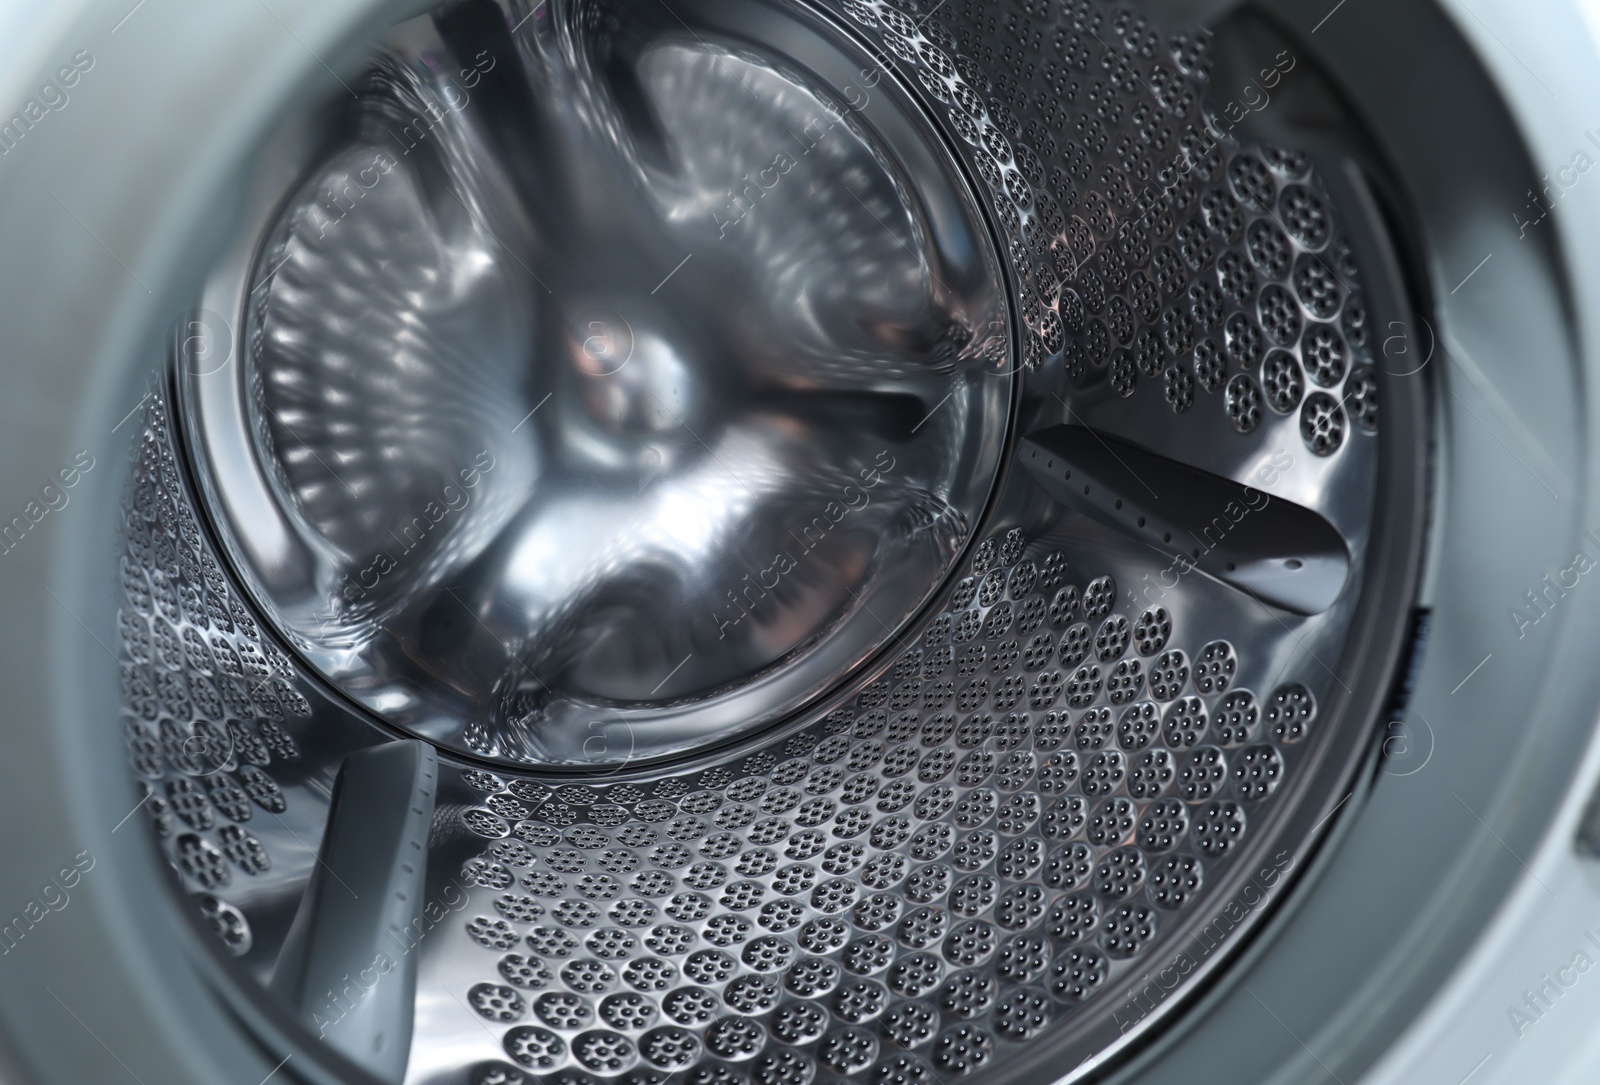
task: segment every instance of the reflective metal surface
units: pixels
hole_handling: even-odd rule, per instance
[[[127,733],[165,852],[244,967],[266,983],[302,956],[291,930],[322,850],[362,837],[362,811],[328,800],[342,767],[400,727],[467,756],[442,755],[417,917],[392,944],[417,986],[409,1012],[405,1082],[609,1081],[689,1072],[705,1084],[802,1085],[830,1077],[903,1085],[972,1072],[1029,1084],[1097,1073],[1173,1017],[1265,917],[1364,760],[1395,653],[1370,650],[1409,613],[1410,595],[1380,590],[1416,557],[1381,528],[1417,515],[1415,493],[1383,483],[1380,457],[1415,457],[1421,430],[1379,428],[1378,394],[1414,424],[1419,392],[1378,367],[1370,325],[1409,317],[1377,213],[1341,162],[1234,139],[1209,102],[1205,38],[1159,31],[1129,10],[1077,3],[999,77],[992,51],[1004,32],[978,3],[911,9],[851,0],[832,17],[791,4],[682,7],[691,31],[642,4],[459,5],[397,29],[333,124],[298,121],[271,147],[247,234],[207,287],[197,320],[240,329],[222,356],[176,347],[177,418],[158,395],[145,414],[128,508],[123,621]],[[775,144],[832,93],[849,103],[814,152],[834,170],[807,182],[800,162],[732,223],[706,194],[717,163]],[[291,1005],[309,1029],[382,1030],[360,990]],[[781,539],[791,516],[809,516],[819,542],[798,555]],[[1233,561],[1307,565],[1291,590]],[[348,174],[365,195],[317,203]],[[1069,464],[1029,465],[1041,449],[1061,449]]]
[[[927,123],[866,52],[816,18],[753,6],[735,19],[715,6],[630,9],[562,2],[529,16],[517,35],[473,4],[397,31],[266,235],[247,284],[241,364],[194,378],[233,386],[253,441],[212,459],[250,577],[279,626],[332,682],[393,723],[461,750],[532,764],[591,766],[670,754],[753,730],[817,696],[899,630],[939,584],[976,526],[994,481],[1011,402],[1010,333],[997,257],[971,197]],[[212,442],[236,439],[236,415],[199,419]],[[276,520],[282,541],[268,552],[251,538],[256,520]],[[741,36],[749,19],[763,20],[766,45]]]

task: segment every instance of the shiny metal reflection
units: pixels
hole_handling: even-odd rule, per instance
[[[748,1074],[759,1081],[865,1080],[912,1085],[925,1073],[1036,1082],[1097,1076],[1189,1006],[1289,886],[1278,860],[1302,854],[1348,796],[1388,691],[1411,581],[1394,512],[1421,509],[1397,465],[1416,464],[1418,389],[1384,380],[1383,429],[1376,428],[1373,329],[1410,319],[1385,240],[1338,161],[1200,137],[1210,60],[1204,38],[1165,35],[1109,4],[1076,5],[1012,27],[972,6],[840,2],[866,51],[794,3],[660,6],[641,0],[504,8],[468,0],[396,31],[347,102],[270,143],[246,235],[198,300],[242,331],[230,365],[179,352],[181,426],[197,471],[168,470],[165,401],[153,396],[136,466],[124,576],[125,733],[167,853],[232,953],[264,981],[306,959],[290,921],[325,935],[321,868],[344,869],[304,840],[346,841],[367,815],[327,797],[336,773],[358,774],[360,746],[393,738],[275,648],[279,637],[347,694],[421,737],[520,763],[506,769],[442,751],[417,934],[396,946],[416,963],[410,1051],[405,1079],[431,1083]],[[237,775],[278,817],[223,824],[211,844],[197,827],[184,736],[250,744],[247,720],[295,715]],[[1012,353],[995,248],[934,131],[872,56],[895,56],[986,198],[1023,330]],[[1268,366],[1308,403],[1348,396],[1341,441],[1308,428]],[[1150,1003],[1149,980],[1205,930],[1205,951],[1181,984]],[[1336,269],[1343,293],[1292,293],[1313,257]],[[1031,33],[1033,56],[1004,87],[987,77]],[[1024,366],[1015,398],[1016,467],[1001,474],[1015,362]],[[742,735],[750,740],[643,767],[618,765]],[[1153,206],[1119,179],[1174,177]],[[216,539],[185,527],[188,481]],[[229,593],[239,588],[278,628],[260,631]],[[374,1008],[345,1034],[369,1039],[385,1020]],[[1276,360],[1239,345],[1277,336]],[[748,733],[819,693],[778,728]]]
[[[1274,497],[1253,487],[1149,451],[1120,438],[1077,425],[1058,425],[1029,435],[1021,444],[1018,461],[1056,501],[1124,534],[1136,545],[1150,548],[1168,557],[1176,576],[1196,568],[1262,602],[1302,616],[1322,612],[1339,598],[1350,578],[1351,554],[1336,528],[1317,511]]]
[[[286,541],[279,549],[237,547],[271,615],[326,677],[393,723],[448,746],[535,765],[603,765],[676,753],[750,731],[824,692],[895,634],[940,585],[977,524],[998,467],[1012,399],[1009,318],[995,252],[972,197],[911,99],[840,31],[795,9],[677,5],[673,11],[563,1],[540,11],[515,32],[471,5],[399,29],[269,231],[251,272],[243,371],[196,379],[240,381],[250,464],[213,456],[214,483],[236,526],[270,522]]]

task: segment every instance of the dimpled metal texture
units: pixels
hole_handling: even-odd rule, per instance
[[[261,632],[205,540],[174,452],[165,398],[148,395],[135,441],[123,518],[118,624],[123,706],[121,727],[141,797],[135,816],[147,818],[165,854],[228,953],[248,958],[257,942],[247,910],[279,884],[305,881],[304,856],[271,849],[267,842],[291,836],[295,822],[315,840],[327,803],[314,804],[309,819],[286,820],[288,793],[303,788],[305,763],[294,733],[313,710],[296,664]]]
[[[1253,669],[1226,640],[1190,636],[1160,607],[1118,614],[1116,585],[1011,531],[981,543],[945,605],[883,675],[805,729],[731,763],[647,783],[554,785],[469,769],[455,777],[460,818],[487,843],[461,874],[484,891],[464,931],[484,952],[472,1005],[503,1032],[508,1065],[485,1070],[477,1081],[528,1081],[563,1069],[598,1076],[692,1070],[695,1081],[803,1082],[839,1076],[898,1082],[990,1068],[1135,970],[1159,932],[1194,915],[1212,869],[1225,868],[1293,764],[1293,747],[1317,726],[1315,697],[1294,681],[1259,693],[1236,683]]]
[[[1312,659],[1250,658],[1209,622],[1185,623],[1114,580],[1089,552],[1069,555],[1011,528],[990,534],[915,640],[854,697],[805,728],[738,761],[651,783],[551,786],[468,771],[477,831],[496,838],[462,874],[498,895],[467,924],[486,955],[481,989],[494,992],[507,1063],[483,1069],[478,1082],[691,1071],[692,1081],[793,1085],[844,1077],[903,1085],[1001,1069],[1034,1040],[1061,1031],[1094,1002],[1125,1004],[1161,937],[1209,919],[1207,889],[1246,844],[1317,726],[1317,695],[1331,675]],[[1064,380],[1090,423],[1137,418],[1133,432],[1204,411],[1237,439],[1282,442],[1301,460],[1326,461],[1376,429],[1376,404],[1357,272],[1305,155],[1207,140],[1201,100],[1209,64],[1204,38],[1164,35],[1128,9],[1096,4],[918,4],[847,0],[843,14],[932,99],[988,193],[1016,279],[1024,364],[1045,380]],[[1370,486],[1371,445],[1348,471]],[[1141,214],[1120,194],[1159,192]]]
[[[1178,1007],[1185,985],[1146,992],[1204,927],[1213,959],[1236,947],[1256,920],[1214,923],[1252,874],[1307,843],[1280,834],[1303,780],[1338,734],[1364,725],[1321,712],[1360,591],[1376,460],[1377,398],[1358,275],[1331,202],[1303,155],[1208,134],[1206,39],[1168,32],[1113,4],[846,2],[834,14],[918,96],[982,191],[1011,278],[1022,382],[1012,433],[1069,421],[1097,427],[1317,509],[1339,530],[1354,557],[1348,589],[1325,613],[1286,617],[1198,572],[1174,574],[1167,558],[1055,505],[1020,471],[1003,471],[986,519],[935,600],[888,647],[805,712],[735,746],[674,765],[557,775],[444,758],[428,870],[430,898],[451,883],[467,897],[421,944],[409,1083],[693,1082],[699,1085],[923,1084],[968,1075],[1058,1080],[1094,1066],[1130,1022],[1142,1028]],[[340,756],[382,737],[368,721],[336,704],[248,619],[173,467],[165,401],[153,396],[135,458],[124,567],[125,730],[169,859],[225,945],[267,976],[309,870]]]

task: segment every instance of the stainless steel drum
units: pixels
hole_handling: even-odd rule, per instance
[[[349,25],[317,81],[257,120],[196,274],[174,279],[180,312],[117,429],[114,572],[82,623],[116,659],[119,710],[86,732],[127,752],[102,777],[133,809],[115,828],[166,862],[137,900],[193,932],[182,965],[285,1079],[449,1085],[932,1085],[956,1078],[1032,1084],[1211,1072],[1173,1046],[1232,990],[1242,957],[1331,864],[1382,765],[1402,772],[1419,738],[1412,698],[1437,695],[1422,647],[1458,637],[1437,615],[1443,494],[1466,400],[1433,360],[1450,300],[1429,278],[1436,239],[1411,187],[1417,168],[1349,83],[1350,47],[1317,45],[1323,24],[1286,11],[1071,0],[462,0]]]
[[[1078,4],[1016,43],[979,6],[638,4],[585,0],[523,11],[466,3],[398,25],[351,80],[280,130],[258,172],[255,212],[176,342],[174,380],[143,411],[122,559],[126,734],[163,847],[224,946],[335,1047],[377,1073],[427,1082],[656,1075],[803,1085],[821,1076],[910,1083],[959,1073],[1036,1080],[1099,1069],[1188,998],[1277,898],[1353,780],[1411,624],[1426,443],[1421,378],[1383,368],[1376,329],[1411,320],[1382,223],[1343,159],[1243,138],[1213,91],[1210,35],[1172,33],[1133,13]],[[439,747],[439,762],[394,756],[393,806],[353,797],[397,731]],[[1256,34],[1234,44],[1259,54],[1267,87],[1316,84],[1310,63]],[[368,841],[413,788],[432,829]]]

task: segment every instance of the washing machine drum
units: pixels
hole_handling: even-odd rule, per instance
[[[179,1062],[234,1044],[287,1080],[569,1085],[1047,1082],[1147,1071],[1221,993],[1368,794],[1379,753],[1423,764],[1407,714],[1430,621],[1422,574],[1442,436],[1432,265],[1450,207],[1418,208],[1414,152],[1394,149],[1357,51],[1359,12],[1204,11],[1073,2],[465,0],[422,12],[304,14],[293,67],[318,79],[244,100],[216,224],[186,234],[157,282],[109,264],[96,289],[169,295],[159,348],[120,346],[115,427],[72,472],[104,488],[83,554],[6,536],[33,560],[94,567],[59,603],[106,651],[78,657],[78,697],[106,702],[60,756],[125,814],[100,877],[125,884],[121,967],[171,972],[149,1006]],[[1472,54],[1428,8],[1406,6],[1407,23],[1487,87]],[[1551,355],[1548,387],[1576,381],[1576,362]],[[88,234],[98,213],[50,190]],[[136,7],[117,33],[162,23]],[[1500,111],[1479,142],[1514,131]]]

